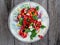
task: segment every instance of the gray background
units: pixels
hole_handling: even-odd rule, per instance
[[[36,2],[42,5],[47,11],[49,15],[50,21],[50,25],[49,30],[45,37],[43,39],[33,43],[24,43],[19,41],[13,37],[9,30],[8,25],[8,17],[10,12],[13,8],[13,7],[22,2],[26,0],[0,0],[0,45],[60,45],[60,0],[30,0]]]

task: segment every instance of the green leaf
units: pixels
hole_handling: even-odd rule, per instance
[[[27,33],[32,31],[29,29],[25,29],[25,33],[26,31]]]
[[[31,35],[30,38],[31,39],[33,40],[33,37]]]
[[[38,33],[33,33],[30,35],[30,39],[33,39],[36,35]]]
[[[33,39],[37,34],[35,29],[34,28],[31,32],[30,39]]]
[[[30,7],[29,6],[25,8],[27,8],[29,11]]]
[[[30,8],[29,4],[25,4],[24,6],[25,8],[30,9]]]
[[[39,18],[37,16],[33,16],[33,19],[37,20]]]
[[[19,24],[22,25],[23,23],[23,18],[20,18],[19,20]]]
[[[35,33],[36,31],[34,28],[31,32]]]
[[[38,7],[37,5],[36,10],[39,10],[39,6]]]
[[[41,28],[43,29],[47,26],[42,25]]]

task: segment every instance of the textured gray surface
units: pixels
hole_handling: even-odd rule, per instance
[[[50,25],[49,30],[45,37],[43,37],[45,38],[41,40],[33,43],[24,43],[19,41],[13,37],[8,28],[8,17],[10,12],[13,8],[13,7],[22,2],[26,0],[0,0],[0,45],[60,45],[60,0],[30,0],[36,2],[43,6],[47,11],[49,15],[50,21]]]

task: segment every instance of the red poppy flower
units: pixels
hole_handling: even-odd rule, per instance
[[[27,22],[26,18],[25,20],[24,18],[23,23],[24,28],[28,28],[30,24],[31,23]]]
[[[30,23],[34,22],[33,21],[32,15],[31,17],[29,14],[28,18]]]
[[[26,9],[24,7],[21,11],[21,15],[24,16],[26,11]]]
[[[24,38],[28,37],[27,36],[27,34],[28,33],[24,32],[24,27],[22,26],[19,32],[19,35]]]
[[[41,22],[39,22],[37,21],[36,25],[37,27],[41,27]]]
[[[38,15],[38,13],[36,9],[34,8],[30,8],[28,11],[28,12],[31,16],[36,15]]]
[[[36,20],[34,20],[34,27],[37,31],[41,26],[41,22],[39,22]]]
[[[20,30],[19,35],[24,38],[28,37],[27,36],[27,33],[22,31],[23,30]]]

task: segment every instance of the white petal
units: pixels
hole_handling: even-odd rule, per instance
[[[38,21],[41,21],[41,19],[38,19]]]

